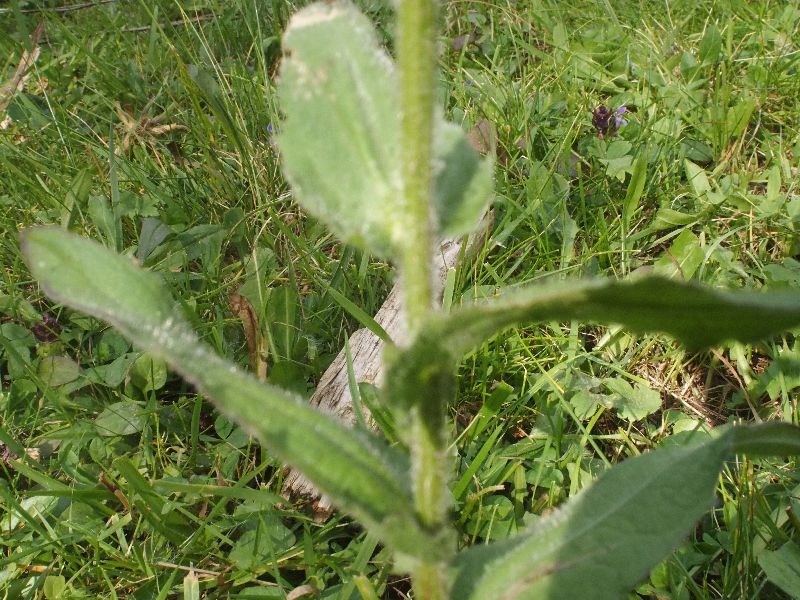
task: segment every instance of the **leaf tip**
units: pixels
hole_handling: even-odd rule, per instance
[[[287,30],[302,28],[333,20],[346,12],[346,6],[338,1],[324,3],[317,2],[295,13],[290,20]]]

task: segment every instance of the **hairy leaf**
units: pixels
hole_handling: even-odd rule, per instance
[[[456,562],[454,588],[451,598],[461,600],[571,600],[575,598],[605,600],[625,598],[630,591],[688,532],[694,523],[711,505],[720,469],[730,452],[729,431],[717,438],[697,445],[665,447],[625,461],[606,473],[587,489],[571,499],[561,508],[540,520],[524,534],[501,543],[473,548],[459,555]]]
[[[466,353],[502,329],[516,324],[552,320],[573,320],[620,324],[635,332],[663,332],[671,335],[691,348],[708,347],[726,340],[750,342],[784,331],[800,323],[800,296],[793,292],[726,292],[657,277],[644,277],[626,281],[596,280],[562,282],[514,292],[473,306],[431,317],[410,347],[404,351],[385,353],[388,364],[385,386],[391,402],[400,405],[420,389],[430,390],[431,404],[444,396],[455,365]]]
[[[218,356],[199,340],[176,310],[174,302],[155,274],[143,271],[130,259],[115,254],[95,243],[57,228],[44,227],[25,230],[22,235],[23,250],[27,263],[47,294],[55,300],[108,321],[140,347],[163,359],[211,398],[219,408],[267,445],[274,452],[306,475],[344,509],[352,512],[402,552],[415,555],[436,551],[429,544],[419,543],[422,538],[413,515],[407,458],[367,432],[350,430],[331,417],[312,409],[298,397],[279,388],[263,384]]]
[[[732,449],[735,453],[753,456],[800,455],[800,428],[784,422],[771,422],[745,427],[735,428],[732,435]]]
[[[408,216],[404,199],[400,191],[401,180],[399,154],[400,111],[397,78],[393,63],[378,41],[372,23],[349,2],[334,1],[314,4],[296,13],[289,24],[283,41],[286,57],[283,61],[278,89],[285,118],[277,138],[285,174],[296,196],[306,209],[328,224],[340,238],[384,256],[393,256],[404,243]],[[437,211],[438,233],[442,236],[465,233],[475,226],[491,193],[491,168],[470,146],[464,131],[437,118],[434,167],[436,174],[434,200]]]
[[[430,345],[455,360],[495,333],[514,324],[551,320],[580,320],[588,322],[620,324],[635,332],[660,332],[669,334],[690,348],[708,347],[728,340],[751,342],[771,336],[800,324],[800,296],[793,292],[722,291],[656,277],[643,277],[626,281],[596,280],[562,282],[510,293],[497,299],[434,318],[416,343],[420,345]]]

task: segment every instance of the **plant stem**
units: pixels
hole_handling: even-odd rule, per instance
[[[398,60],[400,81],[402,188],[407,210],[405,241],[400,267],[404,281],[405,303],[409,330],[412,336],[433,306],[432,266],[433,236],[431,214],[434,101],[436,82],[436,30],[437,0],[401,0],[398,7]]]
[[[405,239],[400,265],[404,286],[404,298],[410,336],[414,336],[433,307],[432,255],[434,244],[432,215],[434,118],[437,63],[436,48],[437,0],[402,0],[398,5],[398,61],[400,78],[402,189],[407,209]],[[449,595],[448,565],[452,555],[447,543],[448,518],[445,413],[448,397],[439,397],[438,392],[452,392],[451,385],[421,387],[410,401],[411,446],[415,508],[419,519],[430,533],[432,540],[444,540],[442,556],[438,562],[417,564],[411,572],[415,597],[421,600],[445,600]]]
[[[419,600],[448,600],[449,596],[449,583],[447,580],[447,568],[445,564],[437,563],[420,564],[412,574],[414,597]]]

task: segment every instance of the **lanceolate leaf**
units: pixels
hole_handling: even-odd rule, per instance
[[[627,281],[599,280],[561,282],[513,292],[499,298],[431,318],[406,352],[387,354],[388,364],[385,388],[395,404],[402,403],[404,398],[411,398],[417,389],[437,389],[452,376],[454,365],[469,351],[502,329],[516,324],[554,320],[577,320],[591,322],[620,324],[635,332],[663,332],[673,336],[690,348],[708,347],[726,340],[750,342],[784,331],[800,323],[800,296],[793,292],[726,292],[656,277],[645,277]],[[436,394],[431,394],[432,402],[436,401]]]
[[[732,451],[738,454],[744,454],[750,456],[800,455],[800,428],[783,422],[772,422],[744,427],[736,427],[732,434]]]
[[[620,324],[635,332],[660,332],[669,334],[690,348],[708,347],[728,340],[751,342],[779,333],[800,324],[800,295],[794,292],[777,292],[723,291],[656,277],[645,277],[627,281],[596,280],[563,282],[510,293],[504,297],[437,317],[431,321],[415,344],[432,346],[455,360],[495,333],[514,324],[553,320],[579,320],[589,322]]]
[[[404,200],[400,192],[399,131],[399,99],[396,73],[391,59],[379,44],[372,23],[349,2],[335,1],[314,4],[296,13],[289,24],[283,42],[286,55],[283,61],[278,89],[286,119],[280,126],[278,138],[284,172],[296,196],[306,209],[328,224],[340,238],[386,256],[393,256],[404,241],[408,218]],[[475,226],[491,193],[491,168],[470,146],[464,133],[439,117],[436,129],[436,157],[434,167],[437,173],[434,198],[437,211],[438,233],[443,236],[465,233]]]
[[[647,173],[648,151],[642,150],[635,163],[630,182],[629,182],[623,206],[622,219],[623,225],[626,231],[629,230],[632,217],[638,204],[643,192],[647,177]]]
[[[139,269],[132,260],[112,253],[94,242],[55,228],[33,228],[22,232],[22,244],[27,263],[47,294],[55,300],[108,321],[139,346],[164,359],[178,372],[208,395],[222,410],[262,441],[281,458],[305,474],[338,504],[373,527],[398,550],[415,556],[436,551],[429,544],[419,543],[422,538],[412,513],[407,457],[394,451],[373,435],[347,428],[332,418],[312,409],[299,398],[279,388],[263,384],[219,357],[200,341],[176,311],[174,302],[156,275]]]
[[[452,600],[574,600],[607,600],[626,597],[632,588],[673,548],[686,536],[694,523],[711,505],[720,469],[730,452],[730,430],[718,438],[695,446],[661,448],[625,461],[612,469],[557,511],[543,518],[524,534],[502,543],[472,548],[458,556]]]
[[[708,347],[726,340],[750,342],[784,331],[800,323],[800,295],[793,292],[726,292],[657,277],[645,277],[626,281],[596,280],[562,282],[514,292],[499,298],[431,318],[407,351],[384,354],[388,364],[385,389],[393,404],[399,405],[420,389],[440,390],[452,376],[454,366],[465,354],[502,329],[516,324],[554,320],[577,320],[591,322],[620,324],[635,332],[662,332],[673,336],[690,348]],[[448,395],[431,393],[431,404]]]

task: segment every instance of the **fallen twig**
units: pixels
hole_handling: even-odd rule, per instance
[[[323,375],[310,401],[311,405],[336,416],[345,424],[354,425],[356,421],[348,376],[346,351],[342,349]],[[370,329],[362,328],[349,337],[349,346],[352,358],[352,368],[357,382],[380,386],[383,378],[382,355],[384,344]],[[463,240],[447,240],[441,244],[441,249],[435,260],[435,271],[441,289],[450,269],[454,268],[463,254],[473,255],[482,245],[492,216],[487,214],[476,234],[467,240],[467,248],[463,247]],[[396,343],[401,343],[405,340],[407,333],[400,295],[400,287],[396,284],[374,318]],[[323,518],[330,514],[331,506],[327,498],[321,496],[313,485],[298,472],[290,470],[285,477],[282,493],[285,497],[311,501],[318,517]],[[367,408],[362,406],[366,421],[371,421]]]
[[[310,400],[311,405],[336,416],[343,422],[355,426],[356,420],[350,388],[346,350],[343,348],[325,372]],[[356,382],[381,386],[383,375],[382,355],[384,342],[368,329],[364,328],[355,332],[348,340],[353,374]],[[472,237],[447,240],[440,245],[440,251],[434,258],[434,271],[439,291],[443,288],[449,270],[454,268],[463,255],[473,256],[484,243],[493,219],[493,212],[487,212]],[[288,470],[281,490],[285,498],[310,500],[317,518],[324,521],[333,511],[329,500],[321,496],[314,486],[297,471]],[[400,286],[395,284],[374,319],[380,325],[394,342],[402,344],[406,340],[407,332],[400,295]],[[496,130],[494,124],[483,118],[469,134],[470,143],[479,153],[494,155],[496,151]],[[366,407],[360,407],[368,424],[371,419]]]
[[[5,83],[0,88],[0,116],[7,109],[14,97],[22,91],[29,76],[32,68],[40,54],[39,40],[44,30],[45,23],[42,21],[37,26],[30,38],[31,42],[31,50],[25,49],[22,54],[13,76]],[[0,123],[0,129],[6,129],[10,123],[10,117],[5,117]]]

